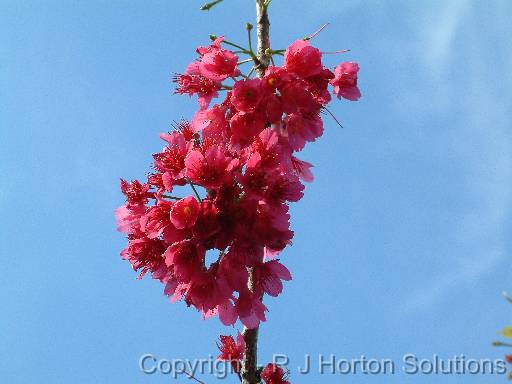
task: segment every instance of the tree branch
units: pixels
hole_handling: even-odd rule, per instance
[[[270,24],[268,15],[267,11],[269,2],[268,0],[256,0],[257,22],[257,37],[258,43],[257,56],[257,60],[255,60],[255,66],[257,74],[260,78],[264,76],[265,70],[269,64],[270,57],[267,52],[270,48],[270,33],[269,35],[270,28]]]
[[[244,328],[242,334],[245,342],[245,346],[244,357],[242,363],[241,378],[242,376],[242,384],[256,384],[260,381],[258,376],[257,367],[257,348],[258,334],[259,328],[250,329]]]
[[[258,44],[256,56],[254,59],[256,72],[259,78],[264,76],[265,71],[269,64],[270,56],[268,53],[270,49],[270,37],[269,39],[270,24],[267,11],[270,0],[256,0],[257,26],[257,42]],[[257,345],[259,328],[250,329],[244,328],[242,333],[245,343],[245,348],[241,372],[242,384],[256,384],[260,382],[257,364]],[[254,291],[253,271],[249,268],[249,277],[248,286],[249,290]]]

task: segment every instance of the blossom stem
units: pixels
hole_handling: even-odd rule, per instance
[[[242,53],[250,54],[250,51],[243,47],[237,44],[224,40],[223,41],[224,44],[232,46],[241,50]]]
[[[343,126],[336,117],[330,110],[325,107],[321,108],[326,111],[335,121],[342,129],[343,127]]]
[[[322,52],[322,54],[336,54],[345,53],[350,51],[350,49],[342,49],[344,50],[340,50],[328,52]]]
[[[325,23],[327,24],[322,25],[319,29],[312,34],[304,38],[303,40],[307,41],[313,38],[319,34],[319,33],[323,31],[323,29],[327,27],[330,23]]]
[[[162,195],[163,198],[172,199],[179,200],[183,198],[179,197],[178,197],[166,195]]]
[[[251,56],[254,56],[254,52],[252,46],[252,28],[253,28],[252,24],[248,23],[246,27],[248,35],[248,37],[249,51],[251,52]]]
[[[196,381],[199,384],[205,384],[204,382],[198,379],[192,374],[186,371],[183,372],[189,377],[189,379]]]
[[[255,69],[254,65],[246,76],[246,77],[248,80],[254,71]]]
[[[243,64],[246,63],[251,62],[254,60],[251,58],[243,60],[242,60],[237,63],[237,65]]]
[[[201,202],[202,202],[202,199],[201,199],[199,194],[194,185],[191,181],[187,179],[188,184],[190,185],[192,189],[195,194],[198,201]]]

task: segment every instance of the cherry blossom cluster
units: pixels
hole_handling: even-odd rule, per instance
[[[312,181],[311,164],[295,157],[307,143],[315,141],[323,132],[323,124],[320,114],[332,98],[328,86],[338,98],[356,100],[361,96],[357,84],[358,64],[350,62],[341,63],[332,71],[322,65],[322,53],[307,40],[297,40],[282,52],[284,60],[283,66],[269,66],[262,78],[253,78],[240,72],[241,63],[235,53],[225,48],[223,37],[215,39],[211,45],[196,49],[199,57],[174,79],[177,94],[198,95],[199,109],[190,122],[179,123],[175,130],[160,136],[166,143],[162,151],[153,155],[153,169],[144,182],[121,180],[121,189],[128,202],[115,211],[119,230],[127,234],[128,244],[121,254],[141,276],[148,273],[165,285],[164,292],[173,301],[183,299],[187,305],[195,307],[205,317],[218,315],[224,325],[233,325],[238,319],[248,328],[257,327],[265,318],[266,308],[262,301],[264,295],[277,296],[283,291],[283,281],[291,280],[291,274],[276,256],[291,243],[294,234],[290,229],[289,203],[298,201],[303,197],[304,183]],[[271,367],[265,374],[275,384],[276,370]],[[207,262],[207,252],[215,252],[216,261]],[[190,196],[174,196],[189,187]],[[225,95],[218,103],[210,105],[221,93]]]

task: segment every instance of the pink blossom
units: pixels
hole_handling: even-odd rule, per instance
[[[292,163],[292,166],[295,172],[300,178],[306,182],[311,182],[315,179],[310,169],[314,166],[310,163],[306,162],[299,159],[294,156],[293,155],[291,159]]]
[[[217,345],[221,353],[218,358],[220,360],[232,361],[233,360],[242,360],[243,356],[245,345],[244,339],[240,333],[238,333],[236,341],[232,336],[220,336],[220,344]]]
[[[288,201],[293,202],[299,201],[303,196],[304,185],[300,182],[299,177],[291,173],[280,173],[278,174],[274,174],[270,177],[265,194],[265,198],[269,203],[278,204]]]
[[[140,219],[140,227],[143,232],[150,238],[156,238],[160,236],[164,230],[171,222],[170,213],[173,207],[173,203],[167,201],[161,200],[154,206],[150,207]]]
[[[219,303],[224,303],[228,297],[230,297],[232,292],[229,288],[224,280],[217,278],[213,270],[209,270],[207,271],[202,271],[195,274],[187,291],[185,299],[188,305],[192,305],[204,314],[215,310],[216,312]]]
[[[162,181],[164,186],[167,191],[171,191],[174,185],[184,184],[182,180],[185,172],[185,166],[184,161],[189,149],[190,145],[186,140],[182,132],[178,131],[175,131],[169,134],[162,134],[160,137],[168,143],[162,152],[153,155],[155,168],[162,174]]]
[[[198,101],[201,109],[206,109],[213,97],[217,97],[221,84],[219,81],[213,80],[202,75],[199,66],[201,65],[197,61],[188,65],[184,74],[179,74],[173,77],[173,82],[177,83],[176,93],[181,94],[187,94],[191,95],[196,94],[198,95]]]
[[[285,84],[289,82],[295,78],[295,76],[288,72],[286,68],[273,66],[269,66],[266,70],[263,79],[263,86],[271,90],[279,89]]]
[[[207,188],[218,188],[223,184],[228,182],[231,178],[229,171],[229,166],[232,160],[231,158],[226,156],[222,148],[217,147],[209,148],[204,155],[198,150],[194,150],[189,153],[185,160],[186,170],[187,168],[186,175],[191,181]]]
[[[168,247],[164,254],[165,263],[168,267],[172,267],[173,274],[178,282],[183,283],[190,283],[194,275],[200,272],[205,252],[203,248],[191,240],[182,240],[184,241],[177,242]]]
[[[203,200],[200,205],[200,209],[196,220],[193,229],[193,235],[197,238],[209,245],[212,238],[216,234],[221,230],[219,220],[219,209],[214,205],[212,201],[208,200]]]
[[[150,185],[146,183],[141,183],[137,180],[135,180],[130,183],[123,179],[122,178],[120,183],[122,192],[126,197],[129,206],[136,205],[143,205],[147,203],[149,198],[153,197],[153,194],[149,192]]]
[[[233,87],[232,96],[231,101],[237,110],[243,112],[253,112],[258,106],[264,95],[261,79],[252,79],[248,80],[243,80],[237,81]]]
[[[198,201],[194,197],[190,196],[175,202],[170,212],[170,220],[177,229],[191,228],[195,223],[198,217],[200,208]]]
[[[205,77],[214,81],[221,81],[229,77],[237,76],[239,72],[237,68],[238,57],[229,50],[221,48],[221,44],[224,38],[222,37],[216,39],[210,47],[204,48],[198,48],[198,52],[201,56],[201,60],[199,64],[199,72]]]
[[[134,270],[141,270],[138,278],[142,278],[147,272],[151,272],[156,279],[163,279],[168,271],[164,261],[163,254],[165,250],[165,246],[162,240],[158,239],[150,239],[144,236],[139,237],[131,235],[129,239],[128,247],[124,249],[121,253],[122,258],[130,262]]]
[[[361,96],[360,90],[357,86],[357,80],[359,68],[358,64],[354,62],[345,62],[334,68],[335,79],[330,80],[330,84],[334,86],[334,92],[340,100],[342,97],[349,100],[354,101],[358,100]]]
[[[260,104],[260,108],[264,113],[266,117],[266,121],[272,124],[277,123],[280,121],[284,111],[283,105],[280,97],[275,94],[269,94],[262,100]]]
[[[254,294],[247,290],[241,292],[236,302],[235,306],[239,317],[241,321],[246,327],[250,329],[258,327],[260,321],[266,321],[265,313],[267,310],[266,308],[259,298]]]
[[[286,373],[282,368],[277,365],[273,363],[269,363],[264,368],[261,373],[261,377],[265,382],[267,384],[290,384],[286,379]]]
[[[215,130],[223,129],[227,125],[227,121],[225,115],[225,109],[217,105],[210,109],[198,111],[192,119],[191,128],[195,133],[200,132],[206,129]]]
[[[331,99],[331,96],[328,89],[329,81],[336,76],[328,69],[324,68],[320,73],[314,76],[310,77],[306,80],[307,88],[311,93],[314,97],[315,101],[322,105],[325,105],[329,103]]]
[[[258,291],[264,292],[271,296],[278,296],[282,292],[283,286],[281,280],[291,280],[291,274],[287,268],[277,260],[272,260],[265,263],[260,263],[254,268],[255,278],[254,277]]]
[[[306,113],[318,113],[321,107],[321,106],[317,101],[314,96],[308,89],[308,83],[304,81],[294,81],[284,86],[280,91],[283,108],[286,113],[293,113],[297,112]]]
[[[230,125],[232,134],[231,143],[235,148],[243,148],[250,144],[254,139],[265,127],[265,117],[260,113],[237,113],[230,119]]]
[[[128,233],[132,233],[140,230],[139,223],[141,217],[145,212],[147,208],[143,205],[134,205],[130,206],[127,204],[120,207],[115,210],[115,214],[117,225],[117,230],[121,232]]]
[[[323,123],[318,115],[302,115],[297,113],[293,113],[286,116],[283,121],[283,133],[288,139],[289,145],[294,151],[298,151],[302,150],[307,142],[315,141],[323,132]]]
[[[297,40],[287,48],[284,57],[284,66],[287,71],[294,73],[303,78],[307,78],[318,74],[322,70],[321,53],[318,49],[310,45],[309,41]]]

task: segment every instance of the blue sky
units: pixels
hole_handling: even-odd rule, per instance
[[[503,351],[490,347],[500,328],[509,322],[512,311],[499,294],[512,288],[510,277],[512,182],[512,89],[511,1],[454,1],[274,1],[270,9],[273,47],[282,47],[329,21],[332,25],[313,41],[324,51],[351,48],[350,54],[325,58],[331,67],[343,60],[359,61],[362,98],[358,103],[332,102],[331,109],[343,123],[344,130],[327,118],[324,137],[306,149],[301,157],[314,163],[315,183],[308,185],[304,199],[292,208],[295,244],[282,255],[294,278],[280,298],[266,301],[270,311],[260,337],[261,364],[275,353],[288,353],[293,364],[301,364],[303,354],[333,353],[340,358],[370,357],[399,359],[407,352],[421,357],[465,355],[474,358],[501,358]],[[232,41],[245,42],[244,23],[255,19],[252,1],[229,0],[209,13],[198,12],[201,1],[6,1],[0,1],[0,173],[3,182],[0,191],[0,253],[3,271],[0,275],[0,376],[5,383],[162,383],[174,380],[164,375],[145,375],[138,370],[138,359],[144,352],[169,359],[205,357],[216,353],[215,338],[226,331],[217,320],[201,321],[198,314],[181,304],[168,304],[157,281],[135,281],[136,274],[118,256],[126,241],[115,229],[112,211],[124,201],[118,190],[118,178],[141,178],[148,169],[152,154],[162,147],[158,134],[169,129],[171,121],[193,116],[196,100],[172,95],[169,78],[193,59],[195,46],[207,43],[209,33],[224,34]],[[505,376],[378,376],[300,375],[292,371],[291,382],[354,383],[480,383],[505,382]],[[210,384],[214,377],[200,377]]]

